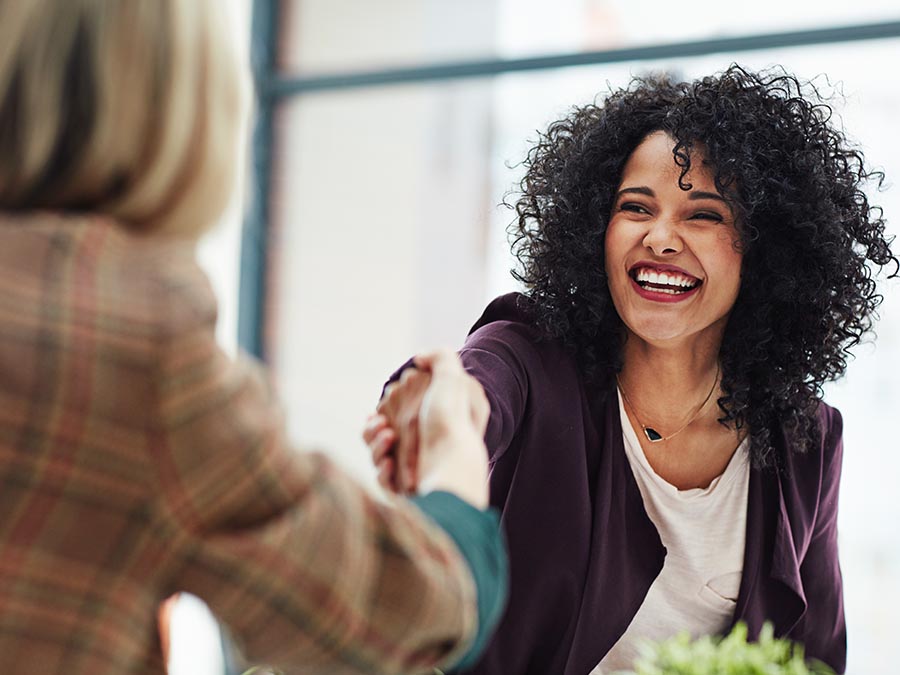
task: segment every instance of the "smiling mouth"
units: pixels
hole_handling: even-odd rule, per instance
[[[628,272],[632,279],[642,288],[648,291],[672,295],[679,295],[690,292],[702,284],[702,280],[688,275],[672,271],[661,272],[650,268],[638,267]]]

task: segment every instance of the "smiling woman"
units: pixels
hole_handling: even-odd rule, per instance
[[[862,188],[881,175],[867,171],[863,157],[830,122],[830,108],[784,71],[756,74],[736,66],[689,84],[648,77],[552,124],[529,154],[512,232],[525,294],[495,299],[472,329],[461,356],[484,388],[492,409],[485,439],[491,462],[491,502],[502,509],[511,553],[511,596],[505,619],[482,661],[469,672],[580,675],[632,668],[641,640],[664,639],[685,629],[695,635],[722,633],[743,619],[755,637],[766,621],[840,672],[845,669],[846,637],[836,523],[842,452],[842,416],[821,400],[821,385],[843,373],[848,351],[868,329],[879,299],[872,276],[879,267],[896,265],[878,208],[870,206]],[[390,434],[368,437],[379,462],[396,460],[384,447]]]

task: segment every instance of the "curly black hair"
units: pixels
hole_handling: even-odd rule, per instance
[[[603,267],[605,234],[624,165],[635,147],[651,132],[664,131],[675,140],[674,160],[681,169],[680,186],[684,189],[693,146],[699,146],[714,171],[715,185],[735,210],[743,260],[741,288],[726,328],[720,354],[722,372],[721,423],[737,429],[749,428],[751,457],[755,466],[783,466],[772,436],[783,428],[791,448],[802,453],[820,440],[816,412],[825,382],[843,375],[850,349],[871,329],[874,312],[881,301],[873,277],[876,267],[900,266],[885,235],[881,208],[870,205],[863,188],[882,185],[883,173],[866,168],[863,155],[832,122],[832,109],[814,87],[779,69],[754,73],[734,64],[722,73],[685,84],[662,76],[638,78],[600,103],[579,107],[547,129],[527,155],[510,235],[518,266],[512,275],[526,286],[527,308],[544,336],[561,340],[573,351],[588,381],[606,381],[621,368],[624,327],[613,305]]]

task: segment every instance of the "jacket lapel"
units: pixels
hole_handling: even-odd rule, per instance
[[[623,634],[642,603],[652,583],[662,570],[666,552],[655,527],[645,510],[642,497],[625,453],[617,395],[612,387],[607,395],[594,400],[595,418],[600,420],[599,428],[603,430],[599,440],[594,497],[594,511],[592,515],[592,542],[587,577],[572,644],[563,675],[583,675],[590,672]]]
[[[800,563],[790,521],[790,508],[783,483],[790,477],[770,469],[765,470],[751,469],[748,502],[747,533],[745,549],[744,571],[733,623],[744,621],[752,638],[756,639],[765,621],[772,621],[777,636],[788,635],[806,612],[807,603],[800,572]],[[783,434],[778,433],[775,439],[783,445],[779,450],[784,452]]]

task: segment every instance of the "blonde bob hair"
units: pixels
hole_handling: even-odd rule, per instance
[[[247,74],[222,0],[0,0],[0,211],[47,210],[76,211],[106,214],[137,231],[165,230],[185,234],[198,234],[221,214],[235,183],[240,135],[246,111]]]

